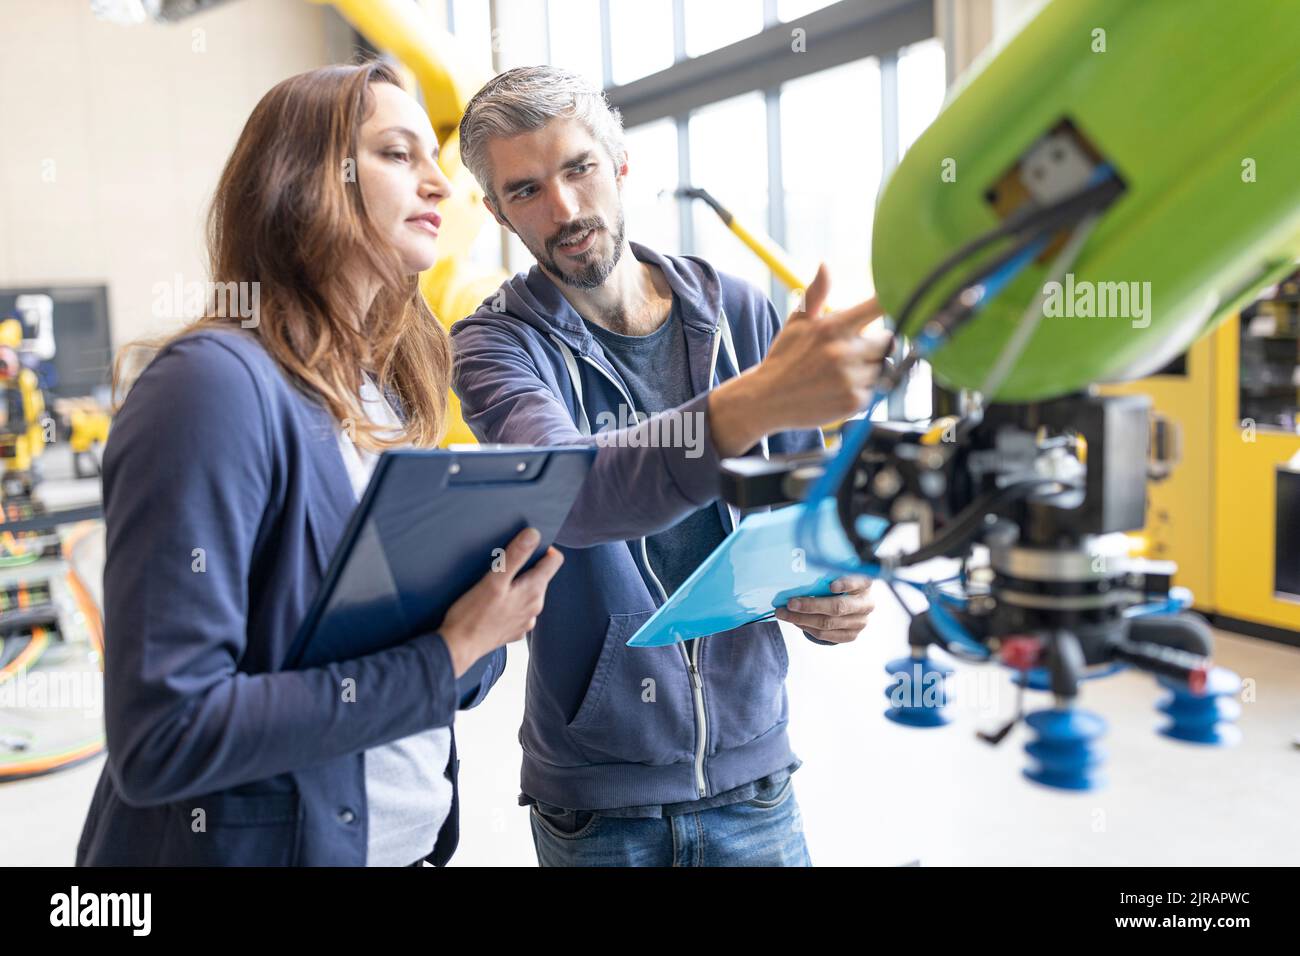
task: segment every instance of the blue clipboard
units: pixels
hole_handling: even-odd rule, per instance
[[[715,634],[773,617],[775,607],[783,607],[793,597],[830,595],[830,584],[843,574],[813,565],[796,545],[795,526],[807,506],[800,504],[746,517],[626,643],[633,647],[656,647]],[[821,499],[817,512],[817,537],[829,559],[856,562],[856,558],[838,522],[835,498]]]
[[[495,549],[503,549],[518,532],[531,525],[542,537],[528,565],[541,558],[558,533],[596,456],[595,447],[539,448],[515,447],[458,451],[436,450],[399,450],[382,453],[366,489],[343,534],[327,573],[287,656],[286,667],[303,668],[353,658],[385,649],[438,628],[449,606],[491,569]]]

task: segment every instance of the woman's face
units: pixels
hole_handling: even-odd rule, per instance
[[[380,82],[369,86],[374,106],[359,130],[357,176],[366,208],[377,228],[389,238],[407,272],[416,274],[432,266],[436,260],[436,241],[441,221],[435,207],[450,195],[452,186],[437,164],[438,146],[428,117],[413,97],[392,84]]]

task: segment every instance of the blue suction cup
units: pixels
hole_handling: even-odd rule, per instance
[[[1034,763],[1023,771],[1025,776],[1042,785],[1058,789],[1085,791],[1096,789],[1104,785],[1106,779],[1098,772],[1106,753],[1095,743],[1106,731],[1106,721],[1092,712],[1071,708],[1040,710],[1027,715],[1025,722],[1038,736],[1024,747]]]
[[[1214,667],[1207,673],[1204,691],[1195,694],[1185,682],[1161,676],[1157,681],[1172,693],[1158,704],[1158,709],[1170,717],[1172,721],[1158,732],[1165,736],[1188,742],[1210,745],[1231,745],[1240,740],[1241,731],[1233,722],[1240,716],[1242,708],[1238,696],[1243,685],[1239,676],[1226,668]]]
[[[951,700],[946,684],[947,678],[955,672],[953,668],[929,658],[916,658],[909,656],[890,661],[885,669],[893,678],[884,692],[891,705],[885,712],[885,716],[896,723],[913,727],[933,727],[947,725],[952,719],[946,707]]]

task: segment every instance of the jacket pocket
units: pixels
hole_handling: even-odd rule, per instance
[[[299,798],[297,792],[237,792],[233,790],[205,795],[171,805],[161,862],[168,865],[211,866],[291,866],[296,861],[300,826]]]
[[[777,622],[763,620],[733,632],[708,638],[701,650],[700,667],[705,686],[706,702],[711,725],[710,754],[740,746],[785,723],[788,715],[785,682],[788,670],[788,658],[784,637]]]
[[[625,643],[654,611],[610,615],[600,654],[581,705],[566,729],[578,750],[592,763],[614,762],[668,765],[692,759],[695,738],[694,715],[688,674],[680,646],[630,648]]]

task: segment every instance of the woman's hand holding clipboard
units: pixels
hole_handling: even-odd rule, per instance
[[[499,570],[494,567],[475,585],[451,605],[440,628],[440,632],[450,652],[456,678],[462,676],[474,662],[501,646],[519,640],[536,625],[536,617],[542,610],[547,586],[563,562],[563,555],[553,546],[527,571],[520,573],[541,540],[536,529],[526,528],[517,535],[505,549]]]

